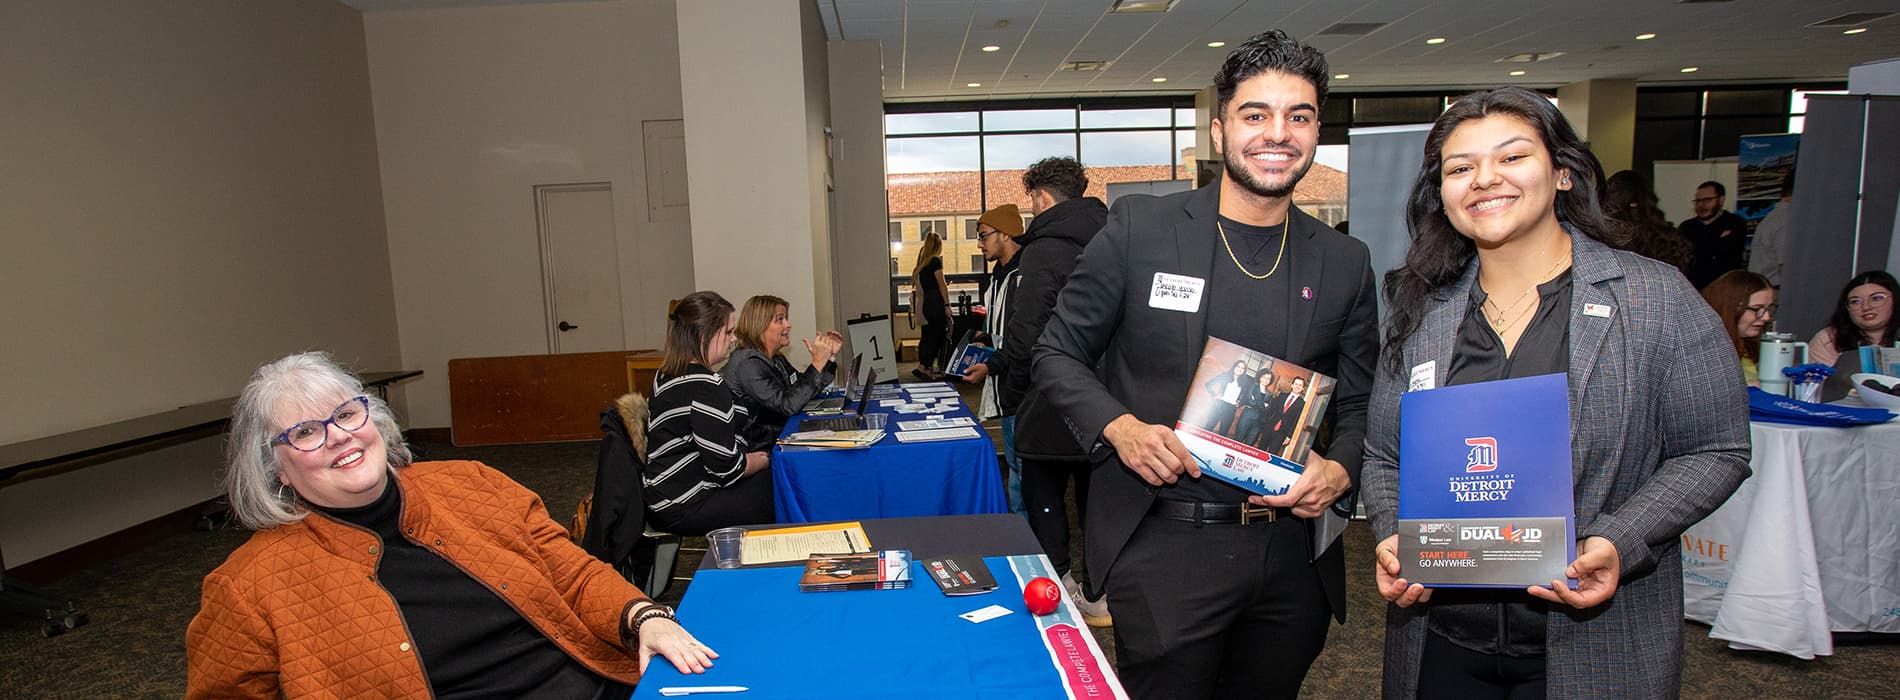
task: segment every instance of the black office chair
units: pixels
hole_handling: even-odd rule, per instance
[[[646,442],[647,398],[641,394],[630,393],[616,400],[615,405],[601,411],[600,424],[603,434],[598,457],[593,505],[581,542],[583,549],[613,566],[652,598],[659,598],[671,585],[682,537],[657,530],[648,523],[643,491]]]

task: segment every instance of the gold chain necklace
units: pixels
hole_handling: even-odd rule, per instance
[[[1497,311],[1496,315],[1485,314],[1496,332],[1501,335],[1508,329],[1513,327],[1531,311],[1539,307],[1535,305],[1529,306],[1523,311],[1517,313],[1508,322],[1502,321],[1505,314],[1521,305],[1539,285],[1552,279],[1570,260],[1570,256],[1566,255],[1559,258],[1551,268],[1541,277],[1541,281],[1532,285],[1523,292],[1509,306]],[[1497,310],[1497,307],[1491,296],[1487,295],[1484,303]]]
[[[1286,244],[1286,240],[1292,212],[1288,211],[1287,217],[1283,223],[1281,241],[1275,263],[1265,275],[1256,275],[1242,265],[1233,251],[1224,231],[1224,227],[1217,216],[1216,224],[1223,244],[1236,267],[1246,275],[1255,280],[1264,280],[1270,278],[1277,270],[1283,260]]]
[[[1499,309],[1492,297],[1487,296],[1484,303],[1491,311],[1486,314],[1494,327],[1498,326],[1502,318],[1519,307],[1522,303],[1531,298],[1530,292],[1536,289],[1535,285],[1522,292],[1517,299],[1508,306]]]

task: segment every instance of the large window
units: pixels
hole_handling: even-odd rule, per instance
[[[1029,205],[1020,181],[1025,168],[1051,155],[1075,157],[1087,166],[1090,183],[1086,195],[1106,199],[1107,184],[1194,178],[1195,123],[1191,97],[1165,97],[1092,101],[1041,101],[974,105],[887,105],[886,133],[893,309],[907,310],[912,291],[909,278],[926,233],[938,232],[953,303],[962,293],[975,297],[987,270],[974,233],[976,219],[987,209],[1007,203],[1016,204],[1028,220]]]
[[[1634,166],[1639,172],[1652,172],[1655,160],[1698,160],[1738,155],[1740,137],[1753,134],[1798,133],[1803,130],[1808,94],[1840,94],[1829,85],[1808,86],[1750,86],[1638,88],[1635,119]]]

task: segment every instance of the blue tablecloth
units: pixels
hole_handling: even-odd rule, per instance
[[[979,425],[977,438],[905,444],[896,440],[897,422],[932,418],[973,417],[965,406],[946,414],[895,414],[874,404],[870,411],[888,413],[885,438],[872,447],[856,449],[831,449],[775,446],[771,454],[777,522],[822,522],[876,518],[997,513],[1008,512],[995,445]],[[797,432],[805,414],[791,417],[783,434]]]
[[[1041,639],[1036,617],[1027,613],[1017,580],[1006,557],[984,558],[1000,587],[988,594],[944,597],[918,562],[912,565],[913,586],[909,589],[804,593],[797,586],[802,566],[702,571],[694,577],[677,613],[681,624],[721,656],[704,675],[681,674],[664,659],[654,659],[633,698],[658,699],[660,687],[734,685],[750,688],[743,694],[693,696],[753,700],[936,698],[951,700],[1065,698],[1062,675]],[[1010,609],[1012,614],[975,625],[958,615],[995,604]]]

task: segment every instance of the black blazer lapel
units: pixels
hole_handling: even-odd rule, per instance
[[[1288,212],[1289,222],[1286,233],[1289,258],[1282,273],[1290,275],[1281,316],[1285,323],[1284,336],[1287,340],[1284,357],[1289,361],[1308,366],[1312,364],[1305,355],[1304,350],[1316,306],[1315,298],[1322,288],[1326,258],[1312,242],[1314,231],[1307,217],[1295,207],[1289,206]],[[1347,293],[1356,293],[1357,286],[1346,288]],[[1292,224],[1300,224],[1299,229],[1291,228]]]
[[[1216,230],[1219,184],[1204,186],[1188,199],[1182,208],[1186,218],[1174,226],[1177,256],[1176,263],[1178,271],[1172,273],[1200,278],[1204,284],[1200,308],[1192,313],[1182,314],[1182,328],[1183,354],[1198,358],[1204,350],[1208,305],[1211,300],[1209,285],[1217,248],[1219,244]]]

